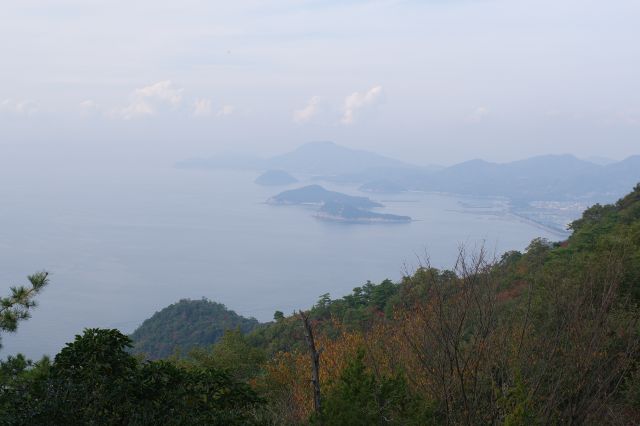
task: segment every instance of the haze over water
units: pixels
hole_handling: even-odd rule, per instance
[[[385,278],[399,280],[406,268],[415,268],[427,252],[434,267],[452,267],[460,243],[472,249],[484,244],[497,255],[512,249],[523,250],[535,236],[557,240],[563,237],[506,213],[499,200],[473,200],[434,194],[371,195],[386,206],[380,211],[411,216],[416,220],[409,224],[371,224],[351,225],[327,222],[314,218],[314,210],[301,207],[266,205],[264,201],[284,188],[261,187],[253,183],[257,172],[213,171],[204,172],[177,170],[167,166],[148,169],[144,174],[122,171],[60,172],[47,179],[25,177],[20,182],[0,188],[3,203],[0,207],[0,281],[19,285],[27,275],[41,268],[52,272],[51,284],[38,299],[39,304],[30,320],[22,323],[17,334],[3,335],[4,354],[22,352],[31,357],[55,353],[85,327],[113,327],[129,333],[154,312],[182,298],[208,298],[222,303],[244,315],[270,321],[275,310],[287,312],[311,306],[323,292],[338,298],[369,280],[377,282]],[[356,189],[323,184],[328,188],[357,195]]]

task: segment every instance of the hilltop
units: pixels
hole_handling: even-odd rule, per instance
[[[316,175],[338,175],[362,172],[366,170],[382,168],[389,169],[402,169],[416,167],[404,162],[366,151],[352,149],[338,145],[332,142],[313,142],[302,145],[293,151],[272,158],[267,161],[274,167],[290,171]]]
[[[157,359],[170,356],[177,350],[187,352],[197,346],[210,345],[216,343],[227,330],[239,329],[245,333],[255,329],[259,324],[256,319],[242,317],[222,304],[205,299],[197,300],[183,299],[153,314],[150,318],[146,320],[131,334],[131,338],[136,342],[134,352],[144,354],[151,359]]]

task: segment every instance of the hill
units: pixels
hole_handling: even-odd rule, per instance
[[[426,264],[398,283],[367,284],[336,300],[325,295],[307,312],[317,335],[315,343],[323,348],[325,417],[332,418],[371,416],[370,421],[392,417],[400,424],[486,424],[489,418],[496,424],[538,424],[538,418],[554,424],[637,424],[640,419],[640,373],[636,362],[640,354],[640,203],[640,184],[613,205],[593,205],[571,227],[573,234],[565,241],[555,243],[540,239],[533,240],[524,254],[513,250],[494,261],[483,252],[467,253],[463,249],[453,270],[438,270]],[[278,401],[287,401],[304,394],[309,408],[308,359],[299,317],[285,317],[248,335],[248,340],[274,354],[265,383],[288,389]],[[312,413],[302,404],[283,410],[291,421],[302,420]],[[366,405],[383,394],[387,399],[383,414]],[[372,390],[391,385],[398,399]],[[405,397],[417,405],[417,412],[407,407]]]
[[[303,145],[291,152],[271,158],[267,161],[273,167],[289,171],[320,175],[337,175],[362,172],[369,169],[384,168],[409,168],[413,166],[403,162],[366,151],[350,149],[331,142],[312,142]]]
[[[464,162],[435,171],[406,171],[375,175],[360,175],[363,190],[400,192],[410,190],[445,192],[467,195],[482,196],[499,196],[508,198],[516,203],[536,201],[558,201],[579,200],[587,202],[611,202],[624,195],[626,190],[640,180],[640,156],[633,156],[619,162],[603,165],[579,159],[571,155],[546,155],[505,163],[493,163],[478,159]]]
[[[221,338],[226,330],[240,329],[244,334],[254,329],[260,324],[256,319],[243,317],[228,309],[222,304],[204,299],[200,300],[184,299],[161,310],[142,323],[131,335],[134,344],[133,352],[145,354],[149,359],[160,359],[171,355],[178,349],[186,353],[194,347],[213,344]]]
[[[254,182],[257,184],[265,186],[279,186],[286,185],[298,182],[296,178],[290,174],[284,171],[280,170],[269,170],[258,176]]]

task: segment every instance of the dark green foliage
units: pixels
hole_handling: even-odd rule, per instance
[[[49,281],[47,272],[39,272],[28,277],[30,284],[28,287],[22,286],[14,286],[10,287],[11,295],[4,297],[0,297],[0,332],[15,332],[17,328],[18,322],[30,318],[30,312],[36,305],[34,298],[38,293],[42,291]],[[1,339],[0,341],[0,349],[1,347]]]
[[[248,386],[237,382],[223,372],[212,368],[182,368],[170,362],[160,361],[139,363],[126,349],[132,345],[130,339],[116,330],[88,329],[72,343],[68,344],[56,357],[52,365],[44,360],[34,365],[20,356],[11,358],[1,365],[0,424],[111,425],[172,425],[195,424],[227,425],[252,423],[253,411],[261,401]]]
[[[216,344],[209,348],[195,348],[190,352],[184,361],[184,365],[189,366],[206,367],[224,371],[237,380],[245,381],[258,375],[263,364],[267,359],[265,353],[262,349],[251,346],[248,342],[247,337],[238,329],[234,330],[227,330],[220,340]]]
[[[200,300],[192,300],[184,299],[157,312],[130,335],[134,342],[133,352],[142,353],[150,359],[164,358],[171,355],[177,350],[186,353],[194,347],[211,345],[221,338],[226,330],[239,328],[242,332],[246,333],[256,328],[259,324],[256,319],[243,317],[228,309],[222,304],[204,299]]]
[[[339,321],[348,327],[355,328],[365,328],[374,319],[378,317],[383,317],[388,305],[392,299],[399,292],[399,285],[387,279],[378,284],[374,284],[369,281],[361,287],[354,288],[351,294],[345,296],[339,299],[332,300],[327,293],[322,295],[314,307],[310,310],[310,317],[315,320],[332,318]]]
[[[304,338],[300,326],[300,321],[294,315],[287,317],[284,316],[276,321],[265,324],[263,324],[247,335],[247,340],[250,345],[264,350],[268,355],[272,355],[279,351],[288,352],[300,348],[304,348]]]
[[[116,330],[88,329],[59,353],[50,367],[43,362],[30,369],[30,363],[19,356],[3,364],[2,387],[0,391],[0,424],[23,425],[157,425],[209,424],[216,425],[251,424],[254,418],[253,413],[260,401],[254,392],[246,385],[235,381],[223,372],[212,368],[196,368],[186,369],[165,361],[140,363],[125,350],[131,345],[130,339]]]
[[[324,397],[322,417],[323,424],[330,425],[350,425],[403,424],[427,424],[430,419],[423,417],[420,421],[416,411],[403,376],[399,374],[393,377],[378,377],[366,367],[364,359],[364,350],[359,350],[354,358],[350,360],[348,364],[336,382],[329,386],[329,390]]]
[[[49,359],[45,357],[40,362],[32,362],[20,354],[14,356],[9,356],[6,361],[0,361],[0,425],[28,425],[41,409],[47,389],[48,379],[50,375],[51,363]]]
[[[320,331],[332,336],[336,333],[330,320],[335,320],[351,329],[365,330],[375,320],[382,319],[392,311],[393,304],[398,302],[398,296],[401,286],[387,279],[378,284],[368,281],[363,286],[354,288],[352,293],[339,299],[332,299],[328,293],[321,295],[318,301],[309,311],[309,315],[312,320],[316,321]],[[280,351],[305,350],[304,338],[301,331],[299,319],[293,316],[285,317],[279,315],[275,322],[264,324],[248,334],[248,340],[251,345],[265,350],[268,355]]]

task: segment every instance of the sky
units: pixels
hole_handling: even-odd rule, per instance
[[[7,169],[50,165],[88,167],[138,166],[142,164],[170,164],[184,158],[227,152],[249,152],[267,156],[284,152],[308,141],[329,140],[353,148],[370,150],[419,164],[449,164],[474,158],[503,162],[548,153],[572,153],[581,157],[600,156],[618,159],[640,153],[640,4],[637,0],[248,0],[228,1],[182,0],[1,0],[0,31],[0,167]]]

